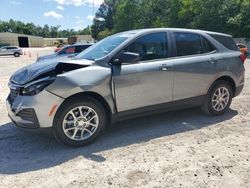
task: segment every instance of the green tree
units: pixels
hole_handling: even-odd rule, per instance
[[[90,34],[90,28],[88,27],[82,30],[76,31],[75,31],[72,29],[64,30],[60,30],[60,26],[48,26],[46,23],[43,27],[39,25],[35,25],[34,23],[24,23],[20,21],[16,21],[12,19],[8,20],[10,21],[0,21],[0,32],[11,32],[16,33],[33,35],[45,37],[67,37],[72,35],[81,34],[81,35]]]
[[[109,14],[109,19],[105,19],[104,23],[95,20],[92,26],[92,34],[94,38],[97,38],[100,32],[103,32],[99,35],[103,37],[103,33],[113,33],[133,29],[157,27],[175,27],[188,28],[201,29],[227,33],[231,34],[236,37],[250,37],[250,0],[205,0],[207,1],[201,0],[120,0],[114,1],[110,0],[108,5],[107,0],[105,5],[101,5],[96,15],[107,18]],[[112,24],[112,28],[108,26]],[[109,32],[106,31],[107,28]]]

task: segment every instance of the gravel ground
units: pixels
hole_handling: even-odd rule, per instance
[[[5,99],[8,93],[7,83],[10,76],[16,69],[33,62],[37,55],[37,50],[41,55],[53,50],[46,47],[46,49],[31,49],[31,58],[27,55],[19,58],[9,57],[0,57],[0,183],[0,187],[128,187],[224,187],[250,187],[250,98],[250,59],[245,63],[246,71],[246,78],[245,87],[242,94],[234,99],[230,109],[225,115],[218,117],[209,117],[205,115],[197,108],[166,113],[132,120],[119,123],[106,131],[94,144],[80,148],[70,148],[57,143],[50,134],[31,133],[23,132],[15,128],[8,118],[5,106]]]

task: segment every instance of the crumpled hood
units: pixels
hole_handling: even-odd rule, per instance
[[[59,61],[53,62],[50,61],[46,62],[37,62],[22,68],[17,71],[11,76],[10,81],[11,82],[19,85],[23,85],[27,83],[44,74],[54,70],[60,65],[64,65],[64,67],[69,67],[73,65],[78,65],[77,69],[78,68],[81,68],[92,65],[94,62],[94,61],[83,59],[79,60],[79,59],[75,60],[68,60],[57,62]]]
[[[79,53],[71,54],[63,54],[59,55],[56,53],[48,55],[38,57],[37,61],[35,62],[40,62],[51,61],[51,62],[64,60],[71,59],[72,59]]]

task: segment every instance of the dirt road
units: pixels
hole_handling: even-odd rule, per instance
[[[0,187],[109,187],[211,187],[250,187],[250,59],[245,63],[246,71],[246,81],[243,93],[233,100],[230,111],[221,117],[209,117],[205,115],[199,109],[191,109],[167,113],[128,121],[119,123],[106,131],[104,135],[93,144],[82,148],[71,148],[58,144],[50,135],[29,133],[17,130],[7,117],[5,106],[5,98],[8,93],[7,82],[11,74],[20,67],[33,62],[35,57],[30,58],[26,56],[20,58],[0,57],[0,182]]]

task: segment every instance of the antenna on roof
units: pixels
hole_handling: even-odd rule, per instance
[[[93,19],[95,16],[95,11],[94,4],[94,0],[93,1]]]

